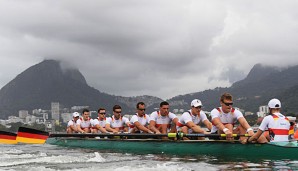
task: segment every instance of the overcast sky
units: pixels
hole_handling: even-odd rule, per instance
[[[244,78],[256,62],[268,65],[285,66],[298,64],[298,1],[294,0],[279,1],[269,0],[236,0],[232,1],[214,0],[95,0],[82,1],[72,0],[67,1],[61,0],[0,0],[0,88],[4,86],[27,68],[46,59],[58,59],[64,61],[70,66],[77,67],[85,77],[89,85],[99,90],[110,94],[126,96],[151,95],[166,99],[182,94],[191,93],[213,88],[230,86],[234,82]]]

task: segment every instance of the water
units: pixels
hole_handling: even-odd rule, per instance
[[[180,171],[203,170],[207,171],[218,170],[298,170],[298,161],[282,160],[261,160],[257,162],[246,161],[244,160],[232,161],[208,156],[184,157],[164,155],[156,155],[150,154],[144,155],[140,155],[117,153],[106,153],[95,150],[75,148],[66,148],[47,144],[41,145],[33,145],[25,144],[23,145],[0,145],[0,170],[7,170],[11,171],[15,170],[46,171],[61,170],[72,171],[76,170],[89,171],[108,170],[125,171],[129,171],[133,170],[142,171],[146,170],[151,171],[161,170],[170,171]]]

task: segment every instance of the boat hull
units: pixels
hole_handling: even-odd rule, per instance
[[[231,159],[235,160],[235,158],[242,159],[256,159],[254,160],[263,159],[298,159],[297,152],[298,154],[298,147],[297,142],[270,144],[248,144],[244,145],[237,142],[217,141],[213,140],[203,141],[196,140],[182,141],[178,141],[149,139],[100,139],[88,138],[90,139],[82,138],[62,138],[57,137],[48,139],[46,143],[54,145],[69,147],[74,147],[96,149],[103,151],[112,152],[132,153],[139,154],[166,154],[182,156],[203,156],[201,155],[213,156],[227,159]]]

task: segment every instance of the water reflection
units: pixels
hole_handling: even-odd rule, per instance
[[[165,155],[147,154],[149,155],[146,155],[140,156],[140,159],[145,160],[149,158],[152,160],[159,161],[167,161],[180,162],[187,163],[191,165],[195,163],[196,162],[201,162],[209,164],[216,167],[219,170],[285,170],[289,171],[294,170],[298,170],[298,161],[286,160],[288,159],[282,160],[269,160],[265,159],[263,160],[261,159],[257,161],[253,159],[252,160],[248,160],[239,158],[235,158],[234,160],[230,159],[217,158],[219,157],[205,155],[191,156],[185,156]],[[200,170],[199,167],[198,170]]]
[[[105,152],[98,150],[75,148],[70,148],[42,145],[44,146],[21,145],[16,146],[0,146],[0,153],[1,157],[0,164],[0,170],[25,170],[31,170],[38,166],[42,166],[41,170],[71,170],[76,167],[79,170],[85,169],[86,171],[99,170],[112,170],[116,169],[127,170],[167,170],[171,171],[180,170],[228,170],[298,170],[298,160],[276,160],[260,159],[257,157],[253,159],[235,158],[226,158],[209,155],[186,155],[182,156],[178,155],[154,154],[113,153]]]

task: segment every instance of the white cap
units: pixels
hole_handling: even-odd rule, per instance
[[[274,98],[275,99],[271,99],[268,104],[268,107],[271,108],[281,108],[281,103],[278,99]]]
[[[197,99],[195,99],[191,102],[191,106],[194,107],[203,106],[201,101]]]
[[[74,112],[73,115],[73,117],[79,117],[81,115],[77,112]]]

